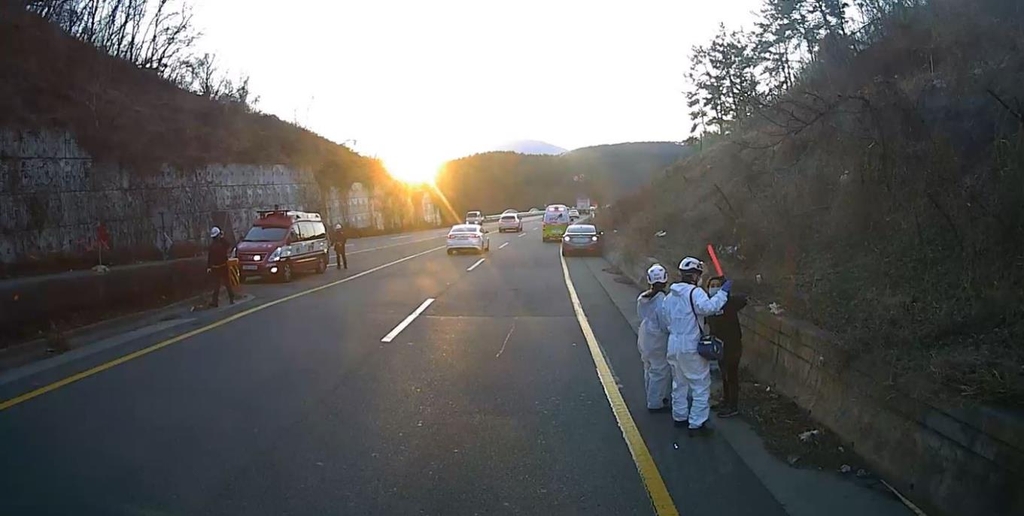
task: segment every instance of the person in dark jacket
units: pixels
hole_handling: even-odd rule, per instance
[[[331,238],[337,257],[337,268],[341,269],[343,265],[346,270],[347,268],[346,244],[348,238],[343,226],[338,222],[334,227]]]
[[[235,295],[231,284],[227,262],[230,249],[228,244],[220,228],[215,226],[211,230],[210,234],[211,238],[211,242],[208,251],[208,267],[207,272],[212,278],[214,283],[210,305],[212,307],[217,307],[219,299],[221,284],[226,288],[230,303],[234,305],[235,299]]]
[[[739,375],[739,369],[742,352],[742,332],[737,313],[747,305],[746,297],[732,292],[722,309],[721,313],[707,318],[712,335],[722,340],[724,347],[723,358],[719,361],[723,382],[723,401],[717,413],[718,417],[726,418],[738,415]],[[709,294],[713,295],[722,285],[725,279],[721,276],[712,278],[708,283]]]

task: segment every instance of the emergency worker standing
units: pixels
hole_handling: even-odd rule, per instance
[[[656,263],[647,270],[647,278],[650,288],[638,296],[637,303],[637,314],[641,321],[638,336],[637,344],[643,364],[647,407],[650,412],[664,412],[671,408],[668,398],[670,394],[672,375],[667,359],[668,334],[666,328],[662,327],[658,313],[661,309],[666,293],[668,274],[664,267]]]
[[[720,311],[727,301],[732,284],[731,280],[726,281],[715,296],[709,297],[705,291],[698,286],[704,271],[704,264],[695,258],[687,257],[682,260],[679,267],[683,282],[673,284],[662,305],[663,324],[668,328],[669,337],[667,359],[671,367],[674,380],[672,394],[672,413],[675,427],[688,426],[691,436],[705,429],[709,414],[710,390],[711,384],[710,363],[698,353],[698,344],[702,336],[706,334],[704,317]],[[687,401],[688,394],[692,397],[692,407]]]
[[[337,268],[341,269],[343,265],[346,270],[347,268],[346,244],[348,237],[341,223],[336,223],[331,238],[337,257]]]
[[[737,313],[747,305],[747,300],[745,296],[737,294],[731,294],[720,313],[707,318],[712,335],[722,340],[724,347],[723,357],[719,362],[721,370],[723,383],[723,400],[721,406],[717,412],[717,416],[723,418],[733,417],[738,414],[739,369],[742,353],[742,332]],[[713,295],[718,291],[725,280],[724,277],[719,276],[710,279],[708,283],[709,293]]]
[[[211,277],[214,282],[211,301],[209,307],[218,307],[220,289],[222,284],[226,288],[228,295],[230,304],[234,304],[235,300],[234,292],[231,284],[227,262],[229,251],[229,246],[222,232],[219,227],[214,226],[210,231],[211,242],[208,251],[208,267],[207,272]]]

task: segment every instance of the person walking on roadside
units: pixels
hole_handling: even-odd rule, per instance
[[[347,260],[346,251],[347,235],[341,223],[336,223],[332,233],[331,238],[337,257],[337,267],[340,271],[343,265],[346,270],[347,268]]]
[[[673,379],[672,400],[672,414],[675,427],[688,426],[691,436],[705,430],[709,414],[710,390],[711,384],[710,363],[697,352],[700,338],[706,333],[704,317],[719,312],[728,300],[728,293],[731,289],[731,280],[727,280],[713,297],[709,297],[705,291],[698,286],[704,271],[704,264],[695,258],[686,256],[679,264],[682,282],[673,284],[662,305],[662,316],[669,333],[667,360],[671,366]],[[688,401],[688,394],[692,399],[692,406]]]
[[[654,264],[647,270],[647,278],[650,288],[637,297],[637,312],[640,322],[637,345],[640,353],[644,369],[644,381],[646,393],[646,404],[649,412],[664,412],[671,408],[668,398],[670,394],[672,377],[670,367],[667,361],[668,334],[666,329],[661,325],[659,315],[666,292],[668,277],[667,271],[659,264]]]
[[[228,266],[229,245],[219,227],[214,226],[210,232],[211,242],[208,251],[208,265],[207,272],[211,277],[214,282],[210,307],[217,307],[219,299],[220,289],[222,284],[226,289],[228,294],[230,304],[234,304],[235,300],[235,295],[231,283]]]
[[[742,353],[742,332],[737,313],[747,305],[747,300],[745,296],[736,294],[730,294],[720,313],[707,318],[711,333],[723,341],[724,347],[723,359],[719,361],[723,383],[723,401],[716,414],[720,418],[732,417],[738,414],[739,378],[739,369]],[[719,291],[725,280],[722,276],[711,278],[708,283],[709,293],[712,297]]]

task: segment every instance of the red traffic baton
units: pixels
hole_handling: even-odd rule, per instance
[[[707,249],[710,256],[713,264],[717,272],[718,276],[724,276],[724,273],[718,258],[715,252],[712,244],[708,244]]]

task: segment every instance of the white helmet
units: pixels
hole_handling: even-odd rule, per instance
[[[699,260],[695,258],[691,257],[686,257],[680,262],[679,267],[680,272],[695,272],[703,274],[704,270],[704,264]]]
[[[339,230],[342,229],[342,224],[338,223],[336,223],[334,227],[334,228]]]
[[[211,229],[210,233],[210,237],[212,238],[216,238],[220,236],[221,234],[221,230],[219,227],[215,226]]]
[[[647,279],[649,284],[666,283],[668,279],[668,274],[665,268],[659,264],[654,264],[647,270]]]

